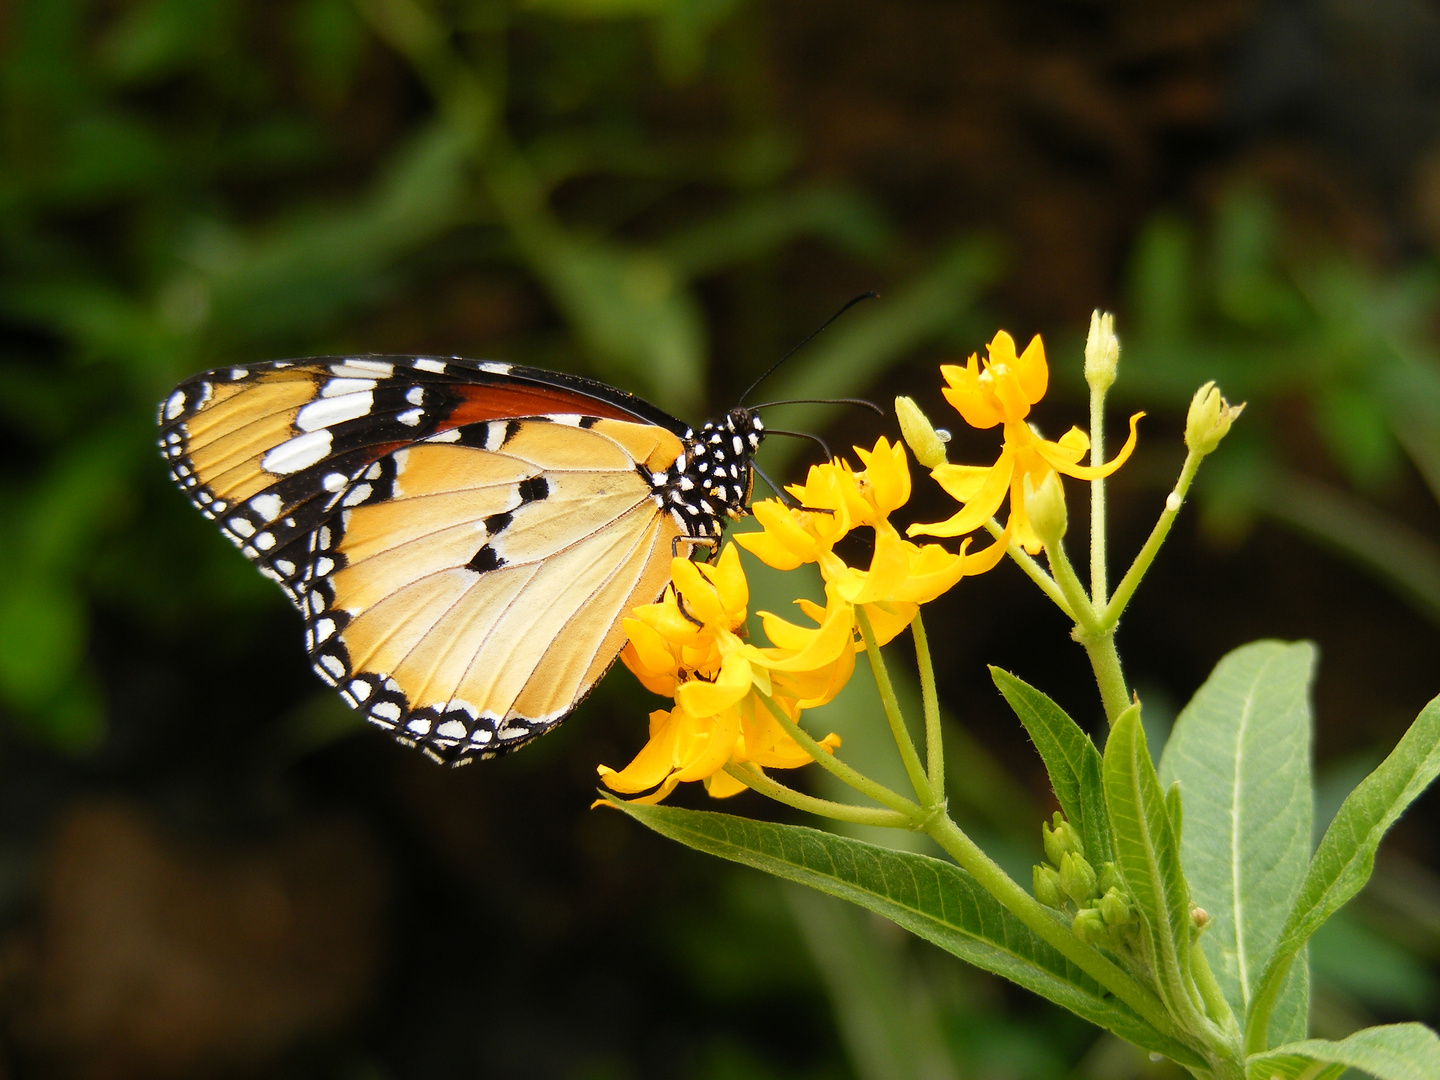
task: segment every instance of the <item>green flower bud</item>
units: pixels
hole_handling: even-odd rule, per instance
[[[1203,385],[1194,395],[1188,412],[1185,433],[1185,443],[1192,452],[1204,456],[1213,452],[1228,432],[1234,419],[1240,415],[1246,405],[1231,406],[1222,396],[1214,382],[1210,381]]]
[[[1066,894],[1078,904],[1083,904],[1095,896],[1096,876],[1094,870],[1082,856],[1067,851],[1063,856],[1059,871],[1060,883]]]
[[[1058,872],[1050,865],[1036,864],[1033,869],[1033,892],[1039,902],[1053,908],[1061,908],[1067,902]]]
[[[1083,841],[1077,829],[1066,821],[1061,813],[1057,812],[1053,815],[1053,826],[1042,822],[1042,837],[1045,853],[1050,862],[1057,867],[1061,864],[1064,854],[1071,851],[1084,857],[1085,851]]]
[[[1125,925],[1133,921],[1133,914],[1130,900],[1120,889],[1112,887],[1103,894],[1098,906],[1106,924],[1112,926],[1118,926]]]
[[[1096,944],[1106,935],[1107,927],[1101,912],[1094,908],[1084,908],[1077,913],[1072,922],[1072,930],[1080,940],[1089,944]]]
[[[930,421],[911,398],[899,395],[895,400],[895,409],[903,438],[914,454],[917,461],[926,468],[933,469],[947,461],[945,445],[949,435],[944,436],[931,425]]]
[[[1068,518],[1064,492],[1059,473],[1051,470],[1036,488],[1029,474],[1025,475],[1022,481],[1022,489],[1025,511],[1036,534],[1047,547],[1058,543],[1066,533],[1068,526]]]
[[[1105,391],[1115,382],[1119,352],[1119,342],[1114,333],[1114,315],[1094,310],[1085,347],[1085,361],[1084,370],[1086,381],[1093,390]]]
[[[1113,889],[1117,889],[1124,893],[1124,883],[1116,865],[1108,861],[1101,864],[1097,874],[1097,891],[1103,894]]]

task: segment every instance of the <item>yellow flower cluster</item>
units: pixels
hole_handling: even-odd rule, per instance
[[[757,612],[770,646],[759,647],[744,640],[749,590],[735,546],[727,545],[713,566],[676,558],[672,585],[658,603],[639,607],[624,624],[630,640],[620,657],[649,690],[674,698],[675,707],[650,714],[650,741],[624,770],[599,769],[610,790],[629,794],[652,790],[643,801],[660,801],[682,781],[703,780],[711,796],[722,797],[742,790],[743,784],[724,771],[727,766],[750,764],[763,768],[794,768],[813,760],[773,714],[772,707],[794,722],[803,710],[829,702],[848,681],[856,663],[858,610],[864,611],[879,644],[887,642],[912,622],[921,604],[937,597],[966,575],[990,569],[1003,553],[1003,545],[993,545],[978,555],[951,554],[936,544],[917,545],[902,538],[887,517],[910,498],[910,479],[905,447],[881,438],[870,452],[857,448],[863,472],[839,460],[812,467],[805,483],[788,487],[795,505],[767,499],[752,508],[764,531],[738,535],[735,541],[778,570],[816,562],[825,581],[825,606],[802,599],[796,602],[813,627],[766,612]],[[868,569],[851,568],[832,550],[850,531],[864,526],[875,531],[875,552]],[[840,741],[831,734],[819,744],[831,751]]]
[[[1135,447],[1137,414],[1131,420],[1129,439],[1115,459],[1098,469],[1077,464],[1089,449],[1088,437],[1076,427],[1054,442],[1042,439],[1026,419],[1047,388],[1048,368],[1038,335],[1019,356],[1010,335],[1000,330],[988,346],[988,358],[940,368],[949,386],[943,392],[969,425],[983,430],[1003,424],[1004,446],[993,466],[949,465],[932,430],[925,454],[932,476],[964,507],[944,522],[910,526],[906,535],[963,536],[989,522],[1009,492],[1012,509],[1003,536],[973,555],[964,539],[958,553],[905,539],[889,519],[911,496],[911,482],[905,445],[880,438],[870,450],[855,448],[863,470],[839,459],[811,467],[804,483],[786,487],[793,501],[765,500],[751,507],[762,531],[738,534],[734,541],[774,569],[789,570],[813,562],[824,578],[825,605],[796,600],[809,626],[757,611],[770,646],[755,646],[746,640],[748,587],[735,546],[727,545],[713,565],[674,559],[672,584],[658,603],[640,606],[624,624],[630,640],[621,658],[650,690],[674,698],[674,708],[650,713],[650,741],[624,770],[599,769],[609,789],[656,803],[683,781],[703,781],[712,797],[732,795],[745,787],[727,767],[795,768],[840,745],[833,733],[817,744],[796,727],[802,710],[830,702],[852,674],[862,627],[882,646],[911,624],[921,607],[963,579],[994,567],[1012,540],[1034,554],[1044,546],[1026,512],[1024,498],[1058,473],[1087,480],[1108,476],[1127,459]],[[868,568],[851,567],[834,550],[841,540],[860,527],[874,531],[874,549]],[[911,428],[924,418],[912,409]]]
[[[968,534],[991,520],[1009,492],[1011,505],[1006,534],[1032,555],[1044,547],[1025,510],[1025,481],[1036,492],[1050,475],[1058,473],[1089,481],[1109,476],[1127,460],[1136,445],[1139,412],[1131,417],[1129,438],[1114,460],[1098,468],[1078,465],[1090,446],[1088,435],[1074,426],[1056,442],[1043,439],[1026,422],[1032,405],[1042,398],[1048,385],[1048,368],[1041,339],[1036,335],[1018,357],[1012,336],[999,330],[987,348],[988,356],[983,365],[973,353],[965,366],[942,364],[941,371],[949,386],[942,393],[970,426],[984,430],[1003,424],[1004,443],[997,461],[988,467],[941,463],[931,470],[933,478],[964,507],[944,522],[911,525],[907,534],[948,537]]]
[[[851,628],[833,619],[810,631],[795,626],[782,647],[759,648],[744,641],[749,588],[735,547],[727,545],[714,565],[697,564],[681,557],[673,560],[673,582],[659,602],[638,607],[624,625],[630,640],[620,658],[649,690],[675,699],[675,707],[650,713],[650,741],[627,767],[617,772],[602,765],[598,771],[607,787],[624,794],[655,790],[637,801],[659,802],[682,781],[702,780],[713,797],[736,794],[744,785],[723,771],[727,765],[753,764],[763,768],[795,768],[813,760],[786,732],[759,695],[763,695],[793,721],[802,709],[829,702],[853,672],[854,650]],[[832,751],[840,739],[831,734],[819,744]]]

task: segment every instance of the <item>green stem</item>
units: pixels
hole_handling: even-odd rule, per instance
[[[1192,452],[1187,456],[1174,489],[1167,497],[1165,508],[1146,542],[1116,589],[1108,604],[1100,615],[1100,623],[1103,630],[1113,630],[1144,575],[1160,550],[1183,504],[1184,499],[1200,465],[1203,456]]]
[[[1052,545],[1047,545],[1046,554],[1054,580],[1073,611],[1076,624],[1084,634],[1094,634],[1100,631],[1096,608],[1092,604],[1064,550],[1063,544],[1058,541]]]
[[[887,787],[867,777],[835,757],[781,710],[768,696],[761,694],[759,696],[778,723],[820,766],[857,791],[904,816],[909,825],[924,819],[925,811],[915,803]]]
[[[1108,721],[1113,724],[1119,716],[1131,704],[1131,697],[1125,681],[1112,629],[1093,637],[1082,632],[1078,639],[1085,649],[1091,664]]]
[[[857,605],[854,610],[891,731],[913,788],[921,804],[927,808],[933,806],[936,795],[932,789],[903,716],[870,622],[862,604]]]
[[[1062,611],[1067,617],[1075,622],[1076,616],[1070,605],[1055,582],[1039,563],[1012,540],[1008,543],[1007,554]],[[983,526],[995,538],[1003,534],[1003,527],[993,518]]]
[[[1090,575],[1091,579],[1091,602],[1098,611],[1106,604],[1108,584],[1107,567],[1106,482],[1104,477],[1091,481]],[[1090,385],[1090,462],[1092,469],[1104,466],[1104,411],[1105,385],[1098,381]]]
[[[933,839],[988,892],[1032,931],[1128,1006],[1159,1032],[1191,1046],[1192,1040],[1178,1030],[1159,999],[1094,948],[1080,941],[1070,928],[1014,881],[995,863],[948,817],[937,814],[925,827],[926,833]]]
[[[806,795],[774,780],[752,765],[726,765],[725,772],[751,789],[771,799],[799,810],[829,818],[864,825],[898,828],[908,828],[911,824],[911,818],[894,810],[856,806]]]
[[[1239,1038],[1239,1030],[1235,1016],[1215,977],[1202,948],[1196,943],[1191,950],[1191,973],[1204,1004],[1207,1016],[1230,1038],[1236,1042]]]
[[[920,678],[926,737],[926,762],[928,777],[933,796],[942,797],[945,790],[945,771],[943,737],[932,659],[921,615],[917,612],[911,627],[915,643]]]

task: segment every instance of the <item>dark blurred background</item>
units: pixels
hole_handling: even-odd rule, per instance
[[[306,669],[296,614],[171,487],[153,444],[153,406],[179,377],[210,366],[343,351],[430,352],[516,361],[600,376],[693,421],[727,409],[741,387],[858,291],[884,294],[831,328],[776,375],[765,396],[910,393],[940,419],[937,365],[981,348],[997,327],[1045,336],[1055,375],[1038,419],[1052,437],[1085,415],[1079,344],[1092,307],[1116,309],[1124,348],[1111,431],[1144,407],[1141,450],[1111,485],[1117,572],[1148,530],[1180,463],[1184,404],[1205,378],[1248,405],[1128,616],[1119,643],[1157,733],[1225,651],[1261,635],[1318,640],[1317,829],[1440,686],[1440,10],[1420,0],[970,0],[0,0],[0,1077],[194,1077],[929,1080],[1175,1076],[1113,1039],[874,920],[675,846],[590,803],[597,761],[619,766],[641,745],[649,697],[617,672],[561,730],[515,757],[451,773],[359,726]],[[1039,763],[984,673],[995,662],[1044,687],[1088,726],[1101,720],[1086,663],[1062,619],[1010,565],[960,587],[927,615],[951,723],[951,807],[1025,881],[1051,800]],[[1440,879],[1432,793],[1396,829],[1371,888],[1313,944],[1315,1033],[1333,1036],[1381,1019],[1440,1020]],[[874,439],[881,422],[799,406],[770,419],[847,442]],[[862,758],[876,722],[853,703],[824,718]],[[953,460],[990,461],[994,438],[958,434]],[[769,469],[796,477],[805,449],[769,446]],[[915,520],[950,512],[918,476]],[[748,793],[726,810],[783,816]]]

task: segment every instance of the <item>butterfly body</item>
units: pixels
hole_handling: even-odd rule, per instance
[[[668,582],[672,555],[716,543],[727,519],[743,515],[750,494],[752,456],[764,433],[759,417],[740,407],[697,432],[640,399],[588,379],[514,365],[437,357],[362,356],[282,361],[205,372],[182,382],[160,406],[161,447],[185,493],[301,610],[312,666],[355,710],[438,760],[459,764],[516,748],[560,722],[604,674],[625,642],[620,620],[636,605],[655,601]]]

